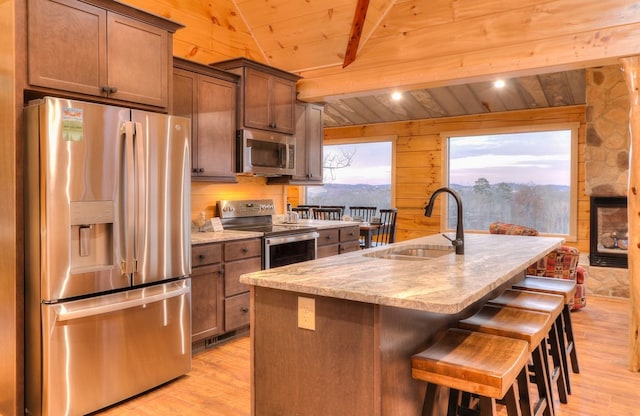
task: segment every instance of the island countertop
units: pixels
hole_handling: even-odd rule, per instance
[[[563,238],[476,234],[465,234],[465,255],[457,255],[453,252],[437,257],[425,259],[403,260],[374,257],[384,251],[402,248],[423,247],[443,248],[452,246],[442,235],[429,236],[375,248],[343,254],[243,275],[239,281],[252,285],[301,293],[439,313],[453,314],[458,313],[522,272],[530,265],[563,243]]]

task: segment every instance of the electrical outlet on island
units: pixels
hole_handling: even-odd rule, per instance
[[[301,328],[310,330],[315,331],[315,299],[311,298],[303,297],[298,297],[298,327]]]

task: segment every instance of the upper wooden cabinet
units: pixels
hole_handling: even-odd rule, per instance
[[[192,179],[208,180],[218,182],[236,182],[235,160],[236,109],[238,76],[232,73],[179,58],[174,58],[173,95],[172,114],[192,118]]]
[[[284,183],[294,185],[323,185],[323,116],[324,108],[322,105],[309,103],[297,102],[295,106],[296,116],[295,132],[296,140],[296,175],[267,178],[269,184],[279,184]]]
[[[238,129],[247,128],[254,128],[288,134],[293,134],[295,127],[295,117],[296,83],[300,76],[244,58],[239,58],[210,64],[213,66],[233,72],[241,76],[241,91],[238,109]]]
[[[169,79],[172,51],[172,33],[184,26],[114,1],[102,0],[28,0],[28,80],[30,88],[61,91],[164,108],[168,106]]]

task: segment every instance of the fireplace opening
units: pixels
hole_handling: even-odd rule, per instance
[[[591,197],[590,224],[590,265],[595,266],[607,267],[628,268],[627,250],[628,246],[628,232],[627,197]]]

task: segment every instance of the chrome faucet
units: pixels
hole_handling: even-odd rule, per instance
[[[463,218],[462,202],[458,193],[449,187],[443,187],[435,190],[425,208],[425,217],[431,217],[435,200],[438,194],[445,192],[451,194],[456,201],[457,207],[457,215],[456,236],[455,241],[443,233],[442,235],[450,241],[455,249],[457,255],[461,255],[464,254],[464,241]]]

